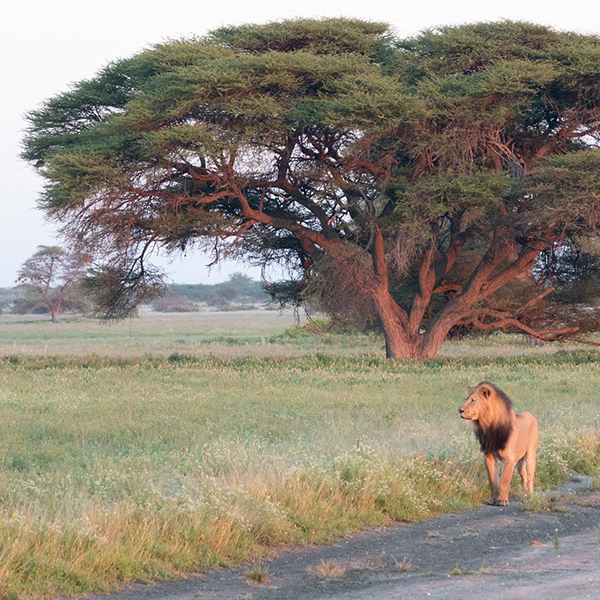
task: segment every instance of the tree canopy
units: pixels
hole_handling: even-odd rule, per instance
[[[576,309],[555,314],[545,304],[555,285],[550,268],[535,271],[542,253],[550,266],[596,235],[600,216],[600,37],[558,31],[532,23],[502,21],[428,30],[410,39],[397,39],[386,24],[347,19],[303,20],[220,28],[204,37],[159,44],[130,58],[111,63],[92,79],[82,81],[30,113],[24,155],[48,181],[40,205],[70,239],[102,259],[95,273],[108,315],[122,314],[159,287],[160,275],[147,264],[147,255],[157,246],[178,252],[195,243],[215,251],[215,258],[233,254],[261,264],[284,262],[294,273],[291,290],[316,292],[331,311],[358,311],[379,321],[384,329],[389,357],[433,357],[451,328],[463,326],[520,331],[552,341],[593,328],[589,311],[584,321]]]

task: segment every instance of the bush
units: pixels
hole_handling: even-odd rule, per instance
[[[38,308],[39,302],[36,298],[36,300],[29,299],[22,297],[15,300],[11,308],[11,313],[14,314],[20,314],[18,315],[35,313],[36,309]]]
[[[168,296],[159,298],[152,303],[151,307],[154,311],[161,312],[175,312],[180,313],[197,312],[199,309],[198,305],[192,302],[184,295],[179,295],[175,296]]]
[[[25,296],[16,298],[10,309],[11,314],[23,315],[28,314],[49,314],[51,311],[49,307],[45,305],[42,299]],[[85,298],[68,298],[63,300],[61,307],[61,314],[87,314],[90,310],[90,306],[88,302]]]

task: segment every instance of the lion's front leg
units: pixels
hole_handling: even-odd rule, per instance
[[[485,457],[485,464],[488,476],[491,492],[491,500],[487,503],[493,505],[497,504],[498,500],[499,493],[497,477],[496,472],[496,462],[495,458],[493,454],[486,454]]]
[[[509,491],[515,465],[515,462],[513,458],[506,458],[505,461],[505,466],[500,485],[500,492],[497,504],[501,506],[509,506]]]
[[[516,464],[519,474],[521,478],[522,486],[522,493],[524,496],[527,492],[528,487],[527,486],[527,469],[526,456],[519,460]]]

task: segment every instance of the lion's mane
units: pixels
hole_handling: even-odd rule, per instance
[[[480,444],[481,450],[484,454],[496,454],[504,449],[515,426],[515,413],[511,401],[505,393],[489,382],[483,381],[476,387],[476,391],[489,389],[488,395],[479,394],[482,399],[478,421],[474,422],[475,434]]]

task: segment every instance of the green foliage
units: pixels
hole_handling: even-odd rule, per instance
[[[303,20],[217,29],[207,39],[191,39],[161,45],[106,67],[95,79],[83,81],[67,93],[49,100],[41,110],[32,112],[24,157],[40,165],[51,183],[46,194],[46,206],[58,209],[78,205],[92,193],[128,184],[131,169],[149,169],[154,160],[164,161],[167,152],[180,148],[209,157],[220,151],[237,149],[265,155],[266,147],[300,127],[326,126],[348,130],[359,125],[367,142],[374,132],[392,132],[398,124],[422,129],[423,120],[445,121],[448,126],[440,135],[423,130],[410,154],[432,141],[431,154],[451,160],[452,152],[484,151],[487,126],[515,131],[523,121],[545,118],[548,136],[560,110],[577,109],[577,98],[591,95],[600,76],[592,58],[600,54],[598,38],[555,32],[545,27],[509,22],[440,28],[412,40],[392,42],[384,24],[339,19],[319,21]],[[464,181],[450,189],[450,213],[488,201],[471,194],[467,188],[477,189],[487,176],[502,181],[502,174],[474,173],[472,183],[467,172],[457,176]],[[557,157],[539,172],[541,183],[558,177],[559,169],[572,169],[574,161],[591,174],[598,156],[590,151],[582,157]],[[383,43],[397,46],[394,76],[383,73],[375,50]],[[432,180],[404,186],[421,198],[438,195],[448,187],[438,188]],[[520,133],[519,145],[543,137],[539,130]],[[489,190],[498,200],[508,193],[494,185]],[[468,133],[480,129],[471,145]],[[183,183],[181,178],[172,183],[173,192]],[[440,172],[440,181],[453,175]],[[465,138],[457,146],[455,134]],[[584,110],[592,120],[591,106]],[[580,207],[585,195],[576,199]]]
[[[535,181],[534,194],[537,201],[533,203],[532,212],[537,216],[569,231],[572,235],[594,233],[594,226],[600,214],[600,152],[589,149],[564,155],[548,157],[532,175]]]
[[[246,25],[231,27],[222,27],[211,34],[212,39],[233,49],[255,53],[261,53],[266,51],[293,52],[308,50],[320,54],[338,54],[353,53],[371,55],[379,43],[378,38],[389,33],[388,24],[340,18],[319,20],[309,19],[286,20],[279,22],[273,22],[266,25]]]
[[[504,199],[510,197],[519,187],[517,182],[504,173],[492,172],[463,173],[452,171],[447,171],[438,175],[422,179],[413,184],[396,185],[394,191],[398,206],[389,222],[390,229],[401,227],[409,229],[414,236],[421,234],[427,238],[431,233],[425,222],[432,217],[442,218],[447,214],[470,212],[472,218],[484,223],[495,215]]]
[[[121,264],[114,266],[103,266],[91,268],[83,283],[84,288],[92,299],[95,310],[108,319],[117,319],[135,315],[138,307],[143,302],[148,302],[161,295],[164,291],[164,287],[160,273],[155,269],[147,267],[141,260],[136,262],[130,267],[126,267]]]

